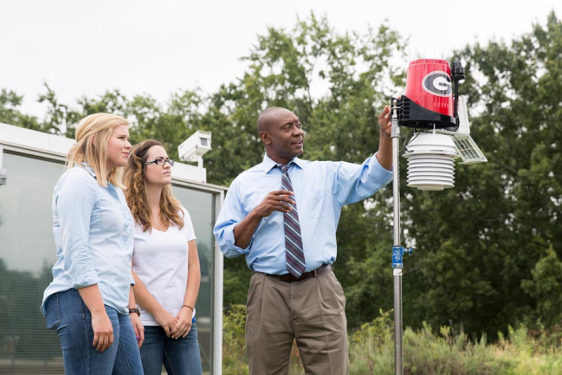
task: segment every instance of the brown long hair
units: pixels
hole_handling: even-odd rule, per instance
[[[150,139],[136,145],[132,148],[124,174],[124,181],[127,188],[124,192],[128,205],[135,220],[142,227],[144,232],[152,230],[152,224],[150,218],[150,210],[148,203],[146,184],[144,174],[149,149],[154,146],[159,146],[164,147],[162,143],[152,139]],[[160,201],[160,217],[163,223],[168,227],[172,225],[176,225],[181,229],[184,225],[183,214],[180,201],[173,197],[172,190],[170,185],[166,185],[162,190]]]
[[[80,165],[84,162],[87,162],[97,176],[97,182],[102,186],[107,187],[107,181],[118,187],[124,188],[121,177],[123,168],[119,167],[108,172],[106,169],[108,143],[114,128],[123,125],[129,126],[129,122],[125,119],[116,115],[104,113],[96,113],[88,116],[81,120],[77,126],[76,131],[76,143],[69,151],[66,166],[67,170],[73,168],[76,163]]]

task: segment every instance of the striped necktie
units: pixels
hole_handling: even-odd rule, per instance
[[[295,197],[293,194],[292,198],[295,204],[291,205],[292,209],[290,212],[284,213],[284,225],[287,269],[289,273],[298,278],[303,274],[306,268],[306,264],[305,259],[302,242],[299,220]],[[288,172],[289,168],[295,163],[291,162],[284,166],[278,165],[282,172],[282,189],[293,192],[293,187]]]

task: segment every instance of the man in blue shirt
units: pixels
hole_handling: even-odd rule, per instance
[[[390,110],[387,106],[378,118],[380,130],[379,151],[360,165],[345,162],[307,161],[297,158],[303,153],[304,135],[299,119],[289,110],[273,106],[260,113],[258,120],[258,131],[266,151],[263,162],[242,173],[232,182],[213,232],[222,251],[227,257],[246,256],[248,267],[255,272],[251,279],[247,304],[246,340],[250,375],[287,374],[292,341],[296,341],[307,374],[345,374],[349,373],[345,307],[345,295],[331,268],[337,256],[336,230],[343,206],[366,198],[392,181],[392,144],[390,136]]]

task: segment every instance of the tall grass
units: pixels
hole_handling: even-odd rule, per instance
[[[452,334],[449,327],[441,327],[440,332],[435,332],[426,323],[420,330],[414,331],[408,328],[403,332],[404,375],[557,375],[562,374],[562,349],[559,344],[562,333],[541,329],[530,332],[525,326],[521,325],[516,329],[508,327],[508,336],[501,335],[497,343],[491,344],[487,343],[485,337],[475,341],[469,339],[465,333]],[[394,335],[392,323],[388,312],[349,334],[350,362],[350,371],[352,375],[394,375]],[[225,316],[224,322],[223,373],[227,375],[248,374],[244,340],[245,310],[244,306],[233,306]],[[304,374],[297,347],[293,346],[290,367],[290,375]]]

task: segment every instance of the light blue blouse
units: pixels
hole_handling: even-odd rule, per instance
[[[134,223],[123,193],[121,189],[109,183],[107,189],[98,184],[95,174],[91,167],[84,163],[84,168],[77,166],[63,174],[55,187],[52,204],[54,237],[57,250],[57,260],[52,270],[54,280],[45,290],[41,309],[45,315],[44,305],[47,298],[53,294],[71,289],[78,289],[97,284],[105,305],[115,308],[119,313],[128,314],[128,308],[130,287],[134,282],[131,271],[131,263],[134,241]]]

